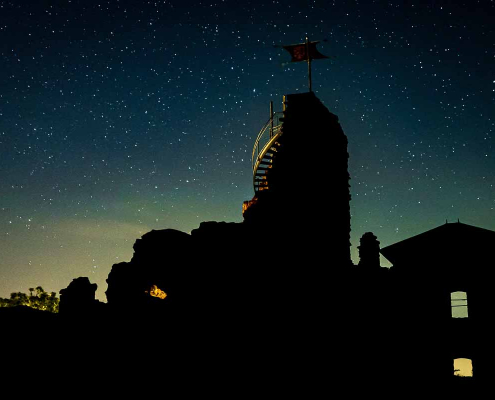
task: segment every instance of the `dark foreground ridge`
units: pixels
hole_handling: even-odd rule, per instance
[[[17,354],[36,354],[59,361],[65,374],[74,369],[88,371],[103,362],[106,371],[126,371],[138,379],[181,377],[203,394],[206,386],[222,393],[293,395],[308,397],[344,393],[348,396],[390,393],[401,399],[411,392],[438,389],[444,399],[449,393],[470,394],[491,382],[494,372],[491,327],[493,312],[490,306],[492,266],[489,251],[495,242],[495,232],[460,223],[446,224],[381,250],[378,238],[370,232],[363,235],[359,248],[360,262],[355,266],[350,259],[349,185],[347,140],[336,116],[328,111],[313,93],[286,96],[282,124],[272,132],[255,168],[255,197],[245,204],[243,223],[204,222],[189,234],[172,229],[152,230],[136,241],[132,260],[113,265],[107,280],[107,304],[95,300],[96,285],[85,278],[77,278],[61,291],[59,315],[24,310],[0,309],[2,321],[20,331],[10,339]],[[303,154],[311,168],[300,166],[300,137],[309,132],[318,132],[318,141],[312,143],[314,154]],[[469,358],[473,365],[473,378],[455,377],[453,360],[457,358]],[[454,318],[452,293],[463,292],[468,298],[464,318]],[[29,341],[27,326],[40,327],[39,341]],[[394,264],[391,269],[380,267],[380,252]]]

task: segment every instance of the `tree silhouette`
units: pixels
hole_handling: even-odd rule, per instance
[[[55,292],[48,293],[40,286],[28,289],[30,294],[28,296],[26,293],[18,292],[11,293],[10,299],[0,298],[0,307],[7,307],[26,306],[35,309],[54,313],[58,313],[59,309],[59,298],[57,298]]]

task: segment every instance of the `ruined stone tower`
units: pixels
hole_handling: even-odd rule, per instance
[[[284,110],[282,115],[271,113],[271,117],[257,139],[253,153],[253,174],[255,194],[252,200],[244,203],[244,223],[250,226],[269,242],[283,242],[286,251],[294,256],[304,259],[323,256],[333,264],[344,266],[351,264],[350,253],[350,199],[348,163],[347,139],[338,121],[338,117],[330,112],[313,93],[309,92],[284,96]]]

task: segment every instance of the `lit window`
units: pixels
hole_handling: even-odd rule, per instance
[[[451,292],[451,309],[453,318],[468,318],[468,311],[467,296],[466,292],[462,292],[458,291],[459,292]]]
[[[167,293],[160,289],[155,285],[153,285],[150,289],[150,291],[146,291],[144,292],[150,295],[150,296],[160,298],[160,299],[164,299],[167,297]]]
[[[473,375],[472,359],[461,358],[456,358],[458,359],[454,359],[454,376],[465,377],[472,377]]]

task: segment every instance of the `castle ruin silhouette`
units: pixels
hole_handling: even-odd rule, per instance
[[[253,153],[254,198],[243,203],[243,223],[204,222],[189,234],[171,229],[151,230],[135,242],[133,259],[113,265],[108,277],[107,304],[95,301],[95,287],[85,278],[79,278],[61,291],[60,316],[66,337],[79,338],[95,329],[104,330],[111,338],[100,346],[119,363],[128,360],[121,352],[179,361],[185,358],[209,365],[200,371],[205,380],[217,374],[257,393],[262,385],[284,386],[287,393],[296,390],[307,395],[326,384],[361,385],[353,391],[360,393],[389,390],[399,394],[408,388],[433,384],[457,391],[490,383],[493,373],[491,282],[493,262],[490,251],[495,241],[495,232],[461,223],[448,223],[380,250],[378,238],[370,232],[364,234],[358,246],[360,262],[354,266],[350,256],[350,236],[351,226],[347,139],[336,115],[330,112],[313,92],[284,96],[282,114],[273,112],[255,142]],[[454,360],[459,358],[471,359],[474,374],[470,381],[455,379]],[[380,253],[392,263],[392,268],[380,267]]]
[[[340,377],[344,381],[360,380],[397,387],[417,381],[450,385],[455,382],[454,359],[466,358],[472,361],[474,382],[489,382],[493,372],[490,330],[491,262],[488,250],[495,241],[495,232],[459,223],[449,223],[380,250],[379,240],[370,231],[362,236],[359,248],[360,264],[353,265],[350,255],[350,234],[351,226],[347,139],[336,115],[330,112],[313,92],[284,96],[282,114],[273,112],[256,140],[253,155],[254,197],[243,205],[244,222],[239,223],[205,222],[189,234],[171,230],[151,231],[136,242],[131,262],[114,265],[108,279],[108,307],[116,312],[143,314],[142,308],[152,309],[165,320],[188,326],[218,349],[235,349],[241,354],[269,358],[288,376],[308,379],[323,374],[316,360],[326,360],[326,374]],[[468,314],[461,318],[453,318],[457,300],[451,297],[459,291],[467,298]],[[169,295],[163,300],[157,300],[147,293],[154,284]],[[394,265],[389,269],[380,266],[380,253]]]

